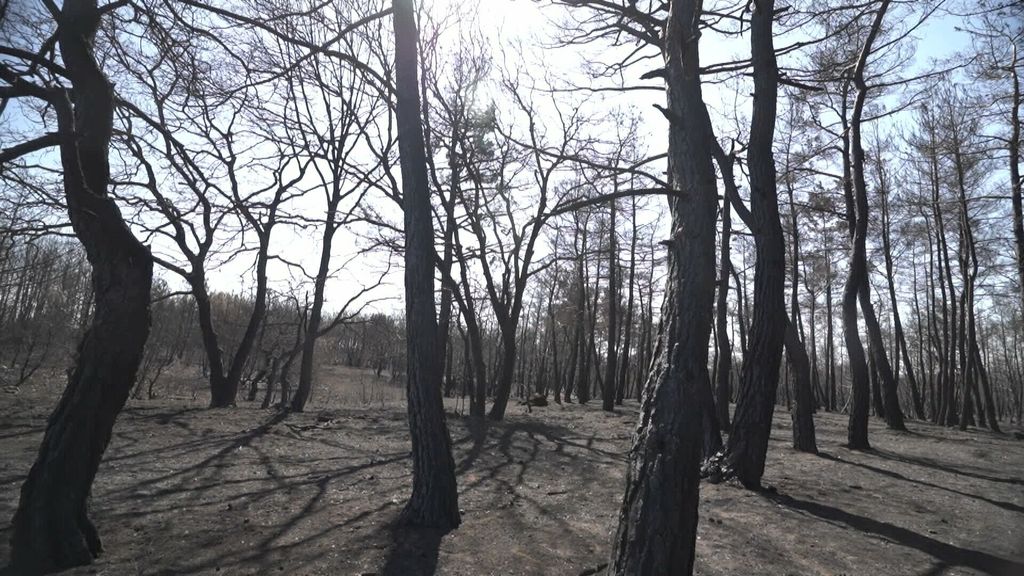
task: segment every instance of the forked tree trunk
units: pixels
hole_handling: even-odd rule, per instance
[[[79,345],[76,365],[55,411],[50,416],[38,456],[22,486],[18,507],[12,522],[11,563],[17,573],[34,573],[87,564],[103,550],[98,533],[88,517],[87,503],[98,466],[111,437],[113,425],[132,388],[150,327],[150,305],[153,261],[148,250],[131,233],[107,191],[109,183],[108,155],[113,121],[113,90],[93,57],[93,41],[101,15],[94,0],[66,0],[58,20],[57,42],[72,85],[71,92],[56,92],[49,98],[58,118],[58,130],[66,136],[60,146],[65,196],[73,229],[85,249],[93,270],[94,313],[92,323]]]
[[[211,408],[234,407],[244,367],[253,348],[257,334],[266,312],[268,254],[270,235],[273,225],[273,215],[264,232],[258,232],[260,245],[255,268],[256,287],[253,306],[248,323],[230,364],[227,374],[221,379],[211,379]]]
[[[845,338],[852,379],[852,394],[848,430],[848,446],[852,449],[869,449],[868,425],[870,397],[867,361],[857,326],[857,303],[860,292],[867,287],[866,244],[868,217],[868,206],[865,175],[865,155],[861,141],[861,120],[868,89],[864,77],[864,70],[890,1],[883,0],[877,11],[853,72],[853,82],[857,89],[846,141],[849,152],[843,162],[848,166],[846,179],[848,214],[851,221],[852,241],[849,271],[844,291],[842,306]],[[860,303],[870,305],[865,297]]]
[[[699,493],[699,465],[702,448],[701,397],[710,393],[708,358],[715,276],[715,225],[717,205],[716,179],[706,147],[713,137],[709,116],[702,98],[699,74],[698,38],[699,2],[692,0],[672,0],[664,35],[668,106],[664,111],[670,122],[668,164],[669,183],[674,189],[686,191],[686,197],[669,199],[674,234],[669,243],[669,271],[662,317],[664,323],[659,359],[645,389],[641,416],[629,457],[625,492],[614,541],[608,573],[617,575],[678,574],[690,574],[693,567]]]
[[[432,216],[418,90],[417,28],[412,0],[393,0],[396,70],[395,79],[397,128],[402,180],[405,241],[405,278],[407,341],[407,394],[413,465],[413,485],[411,497],[402,514],[404,520],[414,524],[449,529],[457,527],[460,521],[454,466],[440,389],[441,373],[436,344],[437,322],[434,304],[434,261]]]
[[[494,402],[488,415],[489,419],[499,421],[503,419],[511,392],[515,369],[515,363],[517,355],[516,328],[513,321],[499,324],[500,338],[500,358]]]

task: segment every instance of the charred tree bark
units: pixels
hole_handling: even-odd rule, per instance
[[[868,353],[868,367],[871,386],[872,408],[875,416],[879,418],[885,418],[885,405],[882,396],[882,389],[878,366],[874,348],[869,342]]]
[[[88,564],[103,550],[98,533],[88,516],[87,501],[103,454],[109,442],[115,420],[131,392],[150,327],[150,306],[153,260],[148,250],[132,235],[114,201],[107,195],[110,176],[108,157],[113,121],[113,89],[97,63],[93,52],[95,33],[100,24],[101,13],[95,0],[66,0],[58,16],[57,42],[72,85],[71,91],[57,90],[47,93],[58,118],[65,197],[73,230],[83,246],[93,270],[94,313],[92,323],[79,345],[76,364],[58,405],[50,417],[38,456],[21,488],[19,503],[12,522],[11,563],[18,573],[42,572]]]
[[[870,298],[868,275],[865,268],[865,278],[859,294],[859,300],[870,340],[872,356],[876,364],[882,392],[882,397],[884,404],[884,418],[888,428],[901,431],[906,430],[903,413],[899,405],[897,381],[884,346],[884,341],[874,308]]]
[[[867,287],[866,242],[868,218],[868,206],[865,173],[865,155],[861,141],[861,120],[868,89],[864,76],[865,67],[889,4],[890,0],[883,0],[877,11],[853,72],[853,83],[857,90],[850,120],[847,140],[849,153],[847,161],[849,177],[844,179],[847,190],[848,217],[851,221],[852,241],[849,273],[844,290],[843,305],[844,332],[852,380],[852,393],[848,431],[848,446],[852,449],[869,449],[868,424],[870,399],[868,367],[864,349],[861,343],[857,323],[857,307],[858,295]],[[862,306],[866,299],[861,299]]]
[[[577,401],[581,404],[586,404],[590,398],[590,353],[585,333],[586,317],[588,305],[585,257],[587,250],[587,230],[585,224],[581,236],[581,248],[578,264],[578,294],[576,327],[577,349],[576,355],[578,364],[575,376],[575,387],[577,395]]]
[[[408,413],[413,457],[413,487],[410,499],[402,513],[403,519],[414,524],[450,529],[457,527],[460,521],[454,466],[440,389],[441,374],[436,345],[437,323],[434,301],[434,274],[433,225],[418,88],[417,27],[412,0],[393,0],[395,44],[395,84],[399,155],[402,177],[405,242],[405,276],[407,343],[407,383]]]
[[[203,269],[193,266],[193,273],[188,276],[190,289],[197,306],[197,315],[201,337],[208,365],[211,391],[225,388],[226,375],[224,369],[223,352],[220,347],[212,315],[212,307]]]
[[[259,245],[255,270],[256,286],[253,307],[246,329],[233,356],[227,374],[222,377],[211,376],[211,408],[222,408],[234,406],[245,365],[252,350],[261,324],[266,313],[267,281],[267,267],[269,259],[269,247],[270,235],[275,223],[276,206],[284,189],[278,189],[276,201],[271,203],[271,214],[267,223],[262,225],[250,217],[249,222],[254,228],[259,238]]]
[[[511,391],[518,348],[516,337],[516,328],[512,321],[499,320],[500,342],[500,358],[494,402],[487,417],[492,420],[502,420],[507,406]]]
[[[776,118],[778,75],[772,37],[773,0],[759,2],[751,18],[751,49],[755,94],[751,124],[748,157],[751,202],[750,221],[755,241],[754,307],[747,352],[743,362],[735,412],[725,458],[726,475],[735,475],[747,488],[758,488],[763,474],[778,382],[786,322],[784,296],[785,274],[785,249],[777,199],[776,170],[772,148]]]
[[[816,439],[813,417],[814,401],[810,373],[810,364],[806,350],[797,333],[795,325],[791,321],[786,323],[785,342],[786,354],[793,369],[794,381],[795,401],[791,413],[793,444],[793,448],[799,451],[817,454]]]
[[[617,379],[617,372],[618,310],[618,302],[619,298],[617,282],[617,252],[616,231],[617,209],[616,202],[613,198],[610,203],[608,263],[609,268],[608,277],[608,290],[607,321],[608,325],[607,336],[607,358],[605,375],[602,390],[602,410],[607,411],[613,411],[615,403],[615,390]]]
[[[644,394],[643,409],[628,463],[626,489],[612,550],[609,575],[660,574],[670,567],[675,574],[692,573],[696,532],[702,435],[701,398],[710,392],[707,358],[711,328],[715,273],[715,228],[717,197],[715,176],[706,147],[713,137],[709,116],[702,98],[699,73],[698,39],[699,3],[689,0],[672,0],[664,35],[669,128],[669,183],[674,189],[685,190],[685,196],[669,199],[673,229],[678,231],[669,243],[669,271],[664,308],[661,353]]]
[[[616,404],[621,406],[627,392],[633,329],[634,329],[635,280],[636,264],[637,234],[636,198],[633,196],[631,213],[632,229],[632,235],[630,245],[630,261],[627,300],[622,353],[622,361],[620,365],[618,381],[616,389]]]
[[[826,409],[830,411],[836,411],[837,405],[836,372],[834,326],[832,261],[826,253],[826,316],[827,320],[826,329],[826,337],[827,357],[826,362],[827,398]]]
[[[729,403],[731,395],[732,350],[728,335],[728,301],[729,277],[731,266],[730,254],[731,232],[731,202],[727,199],[722,202],[721,217],[721,238],[718,288],[716,311],[716,328],[715,333],[718,358],[717,359],[716,407],[718,420],[721,429],[727,431],[731,430]]]
[[[595,277],[592,282],[593,286],[593,297],[585,307],[590,317],[590,327],[586,330],[588,335],[585,340],[584,348],[581,352],[584,363],[583,373],[587,374],[586,385],[586,394],[582,397],[589,401],[593,394],[594,390],[601,390],[603,377],[600,373],[599,360],[596,349],[597,318],[600,292],[599,287],[601,282],[602,264],[598,258]],[[590,285],[591,281],[588,274],[585,286]],[[597,387],[590,380],[591,374],[596,381]],[[580,403],[585,403],[582,398]]]

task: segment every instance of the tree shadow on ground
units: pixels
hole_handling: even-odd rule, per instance
[[[898,544],[918,550],[933,557],[942,563],[925,574],[938,574],[947,567],[960,566],[982,571],[993,576],[1013,576],[1024,574],[1024,563],[1014,561],[976,550],[951,545],[904,528],[868,517],[853,514],[838,508],[811,501],[798,499],[783,493],[762,492],[762,496],[780,505],[832,522],[842,524],[855,530],[880,536]]]
[[[824,451],[820,451],[817,456],[831,461],[857,467],[904,482],[908,482],[929,488],[945,491],[962,496],[979,500],[1000,508],[1007,511],[1024,514],[1024,507],[1013,503],[993,499],[925,481],[910,478],[894,471],[881,468],[865,463],[842,459]],[[874,451],[860,451],[861,454],[873,455]],[[959,473],[953,470],[948,470],[952,473]]]
[[[967,470],[962,467],[957,467],[928,458],[911,456],[881,449],[873,449],[870,453],[886,459],[927,468],[938,471],[961,475],[990,482],[1019,485],[1024,486],[1024,479],[1012,477],[1008,478],[989,475]]]
[[[433,576],[437,569],[440,546],[441,542],[447,531],[442,529],[414,526],[399,521],[391,524],[387,529],[390,533],[391,544],[381,572],[381,576]]]

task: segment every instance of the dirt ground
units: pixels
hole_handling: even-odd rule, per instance
[[[201,395],[131,402],[120,418],[93,490],[92,513],[107,551],[95,564],[65,574],[144,575],[190,574],[391,575],[579,574],[605,562],[623,488],[624,463],[638,408],[632,403],[608,415],[596,404],[537,407],[531,414],[514,405],[506,421],[492,426],[483,441],[474,441],[454,401],[448,404],[463,514],[463,526],[447,534],[396,528],[393,524],[409,491],[411,467],[401,388],[371,383],[372,376],[347,392],[326,393],[309,413],[283,416],[244,404],[233,410],[206,410]],[[776,490],[756,494],[728,484],[702,486],[697,575],[928,575],[969,574],[1024,575],[1024,441],[982,431],[960,432],[911,421],[908,433],[893,433],[872,421],[873,452],[853,452],[844,448],[846,416],[817,414],[819,457],[793,452],[789,447],[789,417],[780,411],[776,416],[765,481]],[[8,561],[9,519],[56,396],[29,389],[17,395],[0,394],[0,568]]]

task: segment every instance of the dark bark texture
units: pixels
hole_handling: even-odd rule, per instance
[[[92,324],[79,344],[76,364],[62,397],[50,417],[39,453],[21,489],[20,501],[12,523],[11,561],[17,573],[45,572],[89,563],[103,550],[97,531],[88,518],[87,501],[100,461],[110,439],[115,421],[132,388],[150,327],[150,295],[153,262],[148,250],[132,235],[113,200],[108,196],[109,172],[108,154],[113,122],[113,91],[92,54],[94,37],[101,15],[94,0],[67,0],[60,14],[57,39],[72,85],[71,91],[54,91],[50,101],[57,113],[60,132],[66,136],[60,146],[65,195],[71,222],[93,268],[94,312]]]
[[[731,393],[730,389],[732,365],[732,347],[727,333],[728,325],[728,303],[729,275],[731,267],[730,254],[731,226],[730,203],[726,199],[722,204],[721,227],[720,262],[715,334],[718,356],[717,360],[716,407],[719,425],[722,430],[727,431],[731,429],[729,404]]]
[[[663,326],[658,359],[643,395],[642,412],[628,462],[626,487],[609,566],[609,574],[635,575],[692,573],[697,526],[697,507],[699,496],[699,465],[702,449],[702,395],[710,394],[708,358],[715,276],[715,225],[717,206],[716,180],[707,146],[712,134],[710,120],[702,97],[698,69],[698,43],[699,1],[677,0],[670,2],[663,55],[666,63],[667,107],[664,111],[669,120],[669,183],[683,194],[669,200],[675,234],[669,242],[669,272],[663,311]]]
[[[460,523],[454,465],[441,395],[441,366],[437,353],[437,324],[434,297],[434,270],[433,229],[423,132],[420,114],[417,74],[417,28],[412,0],[393,0],[396,70],[396,108],[399,150],[402,178],[405,237],[405,281],[407,336],[407,381],[408,415],[412,445],[413,471],[413,493],[403,512],[403,519],[414,524],[453,530]]]
[[[793,448],[799,451],[817,454],[816,439],[813,417],[814,407],[814,400],[811,379],[811,367],[806,349],[797,332],[796,325],[787,321],[785,337],[785,348],[794,376],[794,396],[795,400],[791,412]]]
[[[747,487],[759,488],[766,458],[786,325],[784,296],[785,276],[785,249],[777,201],[776,172],[772,148],[776,117],[778,74],[772,39],[772,21],[775,2],[762,0],[751,17],[751,49],[755,89],[748,157],[750,176],[751,216],[755,240],[754,306],[747,353],[744,359],[737,396],[737,403],[727,449],[726,464],[729,476],[733,474]]]
[[[867,293],[866,241],[868,218],[868,204],[864,169],[865,155],[861,140],[861,119],[868,89],[864,76],[865,67],[889,4],[889,0],[883,0],[877,11],[853,72],[853,82],[857,90],[850,120],[846,147],[849,151],[844,162],[848,167],[846,180],[848,217],[851,225],[852,241],[849,271],[843,294],[842,311],[845,338],[852,379],[852,396],[849,413],[848,446],[853,449],[869,449],[868,424],[870,401],[870,388],[867,360],[860,338],[857,323],[857,300],[863,289],[861,303],[866,315],[873,312]]]

